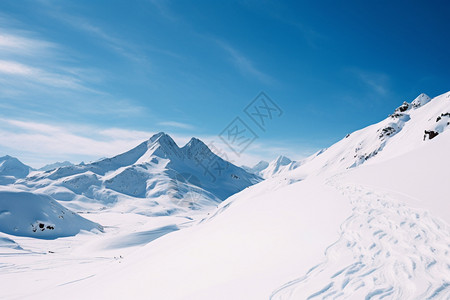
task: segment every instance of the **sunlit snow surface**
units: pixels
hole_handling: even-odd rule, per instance
[[[94,224],[102,224],[104,232],[82,230],[78,235],[50,240],[0,234],[0,280],[2,286],[0,298],[57,299],[450,299],[450,200],[449,196],[450,142],[450,114],[450,92],[430,100],[422,95],[410,105],[401,107],[385,120],[353,133],[292,169],[243,190],[224,201],[202,206],[198,209],[180,208],[165,192],[171,177],[167,172],[160,180],[161,188],[158,200],[141,197],[138,188],[127,184],[126,175],[120,185],[107,187],[110,178],[117,178],[124,170],[101,174],[91,169],[81,174],[64,174],[64,180],[47,176],[17,182],[22,188],[58,196],[59,188],[64,187],[70,191],[67,199],[58,201]],[[97,182],[102,192],[84,195],[84,182]],[[135,164],[146,164],[154,154],[146,151],[137,156],[143,159]],[[128,195],[117,198],[118,188],[127,187]],[[214,195],[215,186],[207,186],[204,190]],[[432,139],[425,135],[425,130],[437,133]],[[167,161],[161,161],[160,171],[164,170]],[[146,185],[145,193],[153,193]],[[108,203],[109,195],[115,200]],[[207,203],[215,198],[210,196]]]

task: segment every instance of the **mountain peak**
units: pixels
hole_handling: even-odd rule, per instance
[[[276,161],[276,165],[280,165],[282,166],[290,164],[292,161],[288,158],[285,156],[281,155],[277,157]]]
[[[160,132],[155,134],[148,140],[152,143],[156,143],[155,142],[159,141],[160,143],[169,141],[169,142],[174,140],[169,136],[169,135],[164,132]]]
[[[411,105],[415,108],[421,107],[422,106],[429,102],[432,99],[429,96],[424,93],[422,93],[414,99],[411,103]]]
[[[202,146],[207,147],[205,143],[199,139],[194,137],[192,137],[189,142],[184,146],[187,147],[193,147]]]
[[[27,176],[32,168],[24,164],[18,159],[14,157],[8,155],[4,155],[6,156],[0,157],[0,176],[2,175],[9,176],[13,176],[17,178],[22,178]]]
[[[260,161],[255,165],[254,165],[253,169],[256,170],[260,171],[268,167],[269,166],[269,162],[262,160]]]
[[[169,135],[163,132],[159,132],[151,137],[147,142],[148,148],[152,148],[155,146],[153,145],[158,145],[163,146],[167,151],[167,149],[171,149],[172,151],[176,151],[173,149],[179,149],[178,145],[175,142]]]
[[[182,151],[189,157],[195,157],[193,156],[200,154],[198,153],[203,153],[207,154],[211,151],[207,145],[202,141],[198,138],[192,137],[188,143],[184,146],[182,147]]]

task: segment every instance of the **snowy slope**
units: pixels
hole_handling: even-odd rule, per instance
[[[384,121],[356,132],[306,162],[294,170],[267,180],[234,195],[222,203],[215,213],[196,226],[169,234],[152,242],[118,265],[93,278],[46,293],[54,298],[69,293],[82,297],[92,296],[100,298],[119,299],[124,297],[166,299],[308,299],[316,298],[369,299],[448,299],[450,295],[449,285],[450,245],[449,227],[444,220],[448,220],[448,193],[446,175],[450,157],[447,153],[450,145],[450,133],[435,120],[450,108],[449,92],[421,105],[404,105]],[[424,130],[436,130],[440,133],[431,140],[423,140]]]
[[[87,280],[58,288],[50,292],[44,292],[45,297],[53,299],[74,293],[78,298],[112,299],[267,299],[271,292],[286,281],[295,276],[299,270],[308,270],[311,262],[321,260],[323,248],[338,237],[336,229],[342,221],[351,211],[349,203],[332,188],[323,187],[321,181],[301,182],[279,189],[264,181],[265,188],[249,188],[225,201],[216,215],[198,225],[166,235],[145,246],[118,264],[112,266],[108,271]]]
[[[89,231],[94,229],[103,230],[100,225],[87,220],[81,217],[77,214],[67,209],[48,196],[18,191],[2,191],[0,193],[0,232],[18,236],[53,239],[55,238],[74,235],[83,230]]]
[[[449,110],[450,93],[446,93],[428,102],[423,99],[428,99],[428,96],[422,94],[411,103],[426,103],[422,105],[404,103],[399,107],[386,119],[378,123],[352,133],[347,136],[318,155],[314,158],[303,164],[295,171],[297,175],[302,176],[339,171],[356,167],[363,164],[376,163],[388,159],[392,157],[399,156],[420,146],[424,143],[424,139],[428,139],[425,135],[425,131],[442,132],[448,128],[447,122],[450,117],[445,115]],[[439,121],[436,120],[441,117]]]
[[[380,299],[450,299],[450,225],[450,206],[448,189],[449,183],[447,171],[450,166],[450,131],[446,131],[436,137],[431,141],[427,141],[399,157],[388,147],[382,161],[354,169],[334,177],[333,182],[343,193],[347,194],[354,208],[353,214],[341,225],[341,237],[327,249],[325,258],[313,269],[288,282],[273,293],[271,299],[303,299],[315,294],[320,299],[335,295],[343,299],[349,298],[361,299],[369,297]],[[429,123],[427,117],[436,113],[430,103],[429,112],[422,111],[425,118],[420,118],[417,112],[418,129]],[[441,103],[434,99],[434,105],[444,108],[450,106],[445,97],[440,99]],[[392,147],[400,146],[393,141]],[[392,155],[390,159],[385,158]]]
[[[0,185],[5,185],[13,183],[16,179],[25,177],[31,172],[32,168],[20,162],[17,158],[7,155],[0,158]]]
[[[41,272],[37,267],[20,274],[0,270],[0,280],[11,287],[0,294],[11,298],[84,299],[288,299],[450,299],[450,237],[448,195],[448,179],[450,136],[447,114],[450,110],[450,92],[432,99],[422,94],[410,104],[403,104],[384,120],[353,133],[337,143],[303,161],[299,167],[249,187],[221,202],[217,209],[206,215],[201,221],[173,226],[174,215],[150,231],[140,227],[159,219],[140,216],[138,222],[129,220],[131,214],[94,213],[91,218],[117,220],[111,228],[118,227],[117,231],[107,231],[101,239],[88,242],[89,235],[78,235],[71,240],[71,251],[59,248],[62,253],[56,263],[45,262],[58,272]],[[57,275],[75,267],[73,263],[63,267],[65,257],[75,254],[90,262],[64,279]],[[115,177],[117,170],[102,175],[90,168],[86,181],[95,176],[103,184],[105,175]],[[170,165],[176,170],[187,150],[171,152],[181,159],[170,158]],[[99,262],[94,257],[106,257],[112,253],[116,256],[109,262]],[[121,227],[121,223],[137,225],[137,233]],[[123,252],[125,244],[134,244],[133,251]],[[152,153],[143,161],[162,159]],[[25,292],[17,282],[31,284]],[[46,282],[45,286],[35,282],[36,275]],[[167,173],[169,162],[159,169]],[[27,240],[20,240],[18,244],[28,246]],[[44,176],[34,182],[50,180]],[[435,132],[432,137],[424,132]],[[15,268],[31,265],[24,263]]]

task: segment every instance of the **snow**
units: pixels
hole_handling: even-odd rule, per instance
[[[449,154],[450,144],[450,130],[441,136],[437,137],[431,141],[424,142],[421,146],[399,157],[397,157],[375,164],[368,165],[364,168],[352,170],[342,177],[347,181],[371,187],[377,190],[395,193],[405,202],[414,207],[418,207],[429,210],[434,214],[450,224],[450,209],[449,194],[448,169],[450,166],[450,158]]]
[[[219,202],[249,186],[262,180],[257,176],[249,173],[213,154],[204,143],[194,137],[184,147],[179,148],[170,136],[161,132],[129,151],[111,158],[107,158],[93,163],[73,166],[67,166],[43,172],[34,172],[29,176],[16,182],[16,187],[26,190],[32,190],[49,195],[60,201],[71,201],[67,205],[72,208],[92,209],[97,204],[112,207],[120,202],[135,199],[153,199],[164,204],[167,213],[181,209],[198,209],[206,206],[215,207]],[[199,200],[192,204],[193,197]],[[179,205],[174,206],[174,197]]]
[[[22,250],[22,248],[13,240],[5,236],[1,235],[0,236],[0,251],[5,251],[5,248],[9,249]]]
[[[17,178],[23,178],[27,176],[30,172],[31,171],[31,167],[27,166],[22,163],[16,158],[6,155],[7,156],[0,157],[0,177],[5,176],[11,176]]]
[[[78,290],[77,284],[67,285],[52,292],[52,297],[56,298],[77,289],[77,297],[89,297],[105,299],[137,298],[164,299],[210,299],[213,294],[215,299],[258,299],[266,297],[270,292],[299,271],[306,271],[309,267],[310,262],[321,258],[323,249],[338,237],[336,229],[342,220],[351,212],[349,204],[333,189],[323,189],[320,180],[291,185],[282,190],[272,191],[273,186],[269,185],[263,190],[246,189],[239,198],[232,197],[220,205],[221,213],[205,220],[200,224],[165,236],[154,241],[135,252],[132,257],[93,278],[83,290]],[[323,210],[325,206],[330,205],[328,199],[333,199],[330,209]]]
[[[421,107],[422,106],[428,103],[431,99],[429,96],[423,93],[422,93],[411,102],[412,106],[415,108]]]
[[[299,167],[303,162],[293,161],[286,157],[281,155],[274,160],[269,163],[265,161],[261,161],[251,168],[246,166],[242,167],[247,171],[261,177],[265,179],[271,178],[275,176],[278,176],[287,172],[295,169]]]
[[[38,238],[54,239],[60,237],[75,235],[82,230],[90,231],[94,229],[98,231],[103,229],[100,225],[87,220],[75,213],[65,208],[50,197],[46,195],[42,195],[18,191],[0,191],[0,232],[18,236],[22,236]]]
[[[50,164],[48,164],[38,169],[40,171],[47,171],[55,169],[60,167],[73,166],[74,164],[68,161],[65,161],[61,162],[57,162]]]
[[[0,235],[0,281],[9,288],[0,290],[1,299],[62,299],[388,299],[450,299],[450,207],[448,199],[448,170],[450,166],[450,133],[447,114],[450,110],[450,92],[431,99],[423,94],[410,103],[404,103],[383,121],[352,133],[337,143],[300,162],[293,162],[284,157],[246,169],[259,174],[265,171],[264,180],[222,160],[217,161],[227,167],[214,181],[197,162],[198,155],[210,151],[199,139],[193,139],[180,149],[167,134],[160,133],[126,153],[90,164],[65,167],[46,172],[33,173],[11,185],[2,187],[2,193],[25,194],[31,199],[44,197],[45,201],[18,206],[4,213],[28,214],[28,207],[39,206],[33,211],[44,212],[52,218],[59,214],[50,210],[48,203],[63,205],[79,213],[90,224],[102,224],[104,233],[81,230],[79,234],[50,240],[20,236],[10,231]],[[29,227],[33,220],[45,221],[42,216],[19,216],[5,223],[25,221]],[[424,138],[425,130],[438,132],[433,138]]]

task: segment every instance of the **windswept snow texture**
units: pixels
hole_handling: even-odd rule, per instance
[[[67,209],[48,196],[35,194],[26,192],[0,191],[0,232],[6,233],[12,235],[50,239],[54,239],[60,237],[71,236],[76,234],[83,230],[89,231],[94,229],[103,230],[100,225],[85,219],[73,212]]]
[[[23,250],[15,241],[5,236],[0,235],[0,254],[7,249],[19,250]]]

